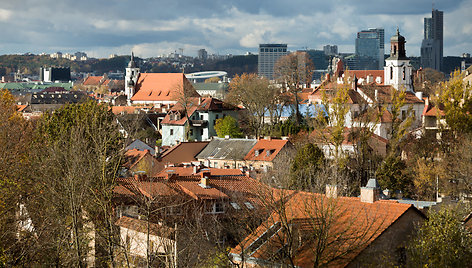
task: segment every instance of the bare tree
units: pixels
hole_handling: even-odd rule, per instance
[[[300,124],[301,115],[299,109],[299,104],[300,100],[298,94],[302,91],[304,87],[308,87],[311,83],[314,70],[314,65],[309,56],[306,52],[294,52],[280,58],[277,62],[274,68],[275,77],[279,84],[281,84],[285,91],[290,93],[293,100],[293,105],[295,109],[296,123]]]

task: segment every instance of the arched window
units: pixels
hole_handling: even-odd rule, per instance
[[[392,81],[393,77],[393,68],[394,67],[390,66],[390,78]]]
[[[402,79],[405,80],[406,74],[405,76],[406,68],[404,67],[403,66]]]

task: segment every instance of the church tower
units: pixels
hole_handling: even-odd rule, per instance
[[[391,37],[391,48],[390,57],[386,59],[386,65],[384,68],[384,75],[385,85],[391,85],[397,90],[404,90],[412,92],[413,91],[412,78],[412,67],[410,63],[410,59],[406,55],[405,44],[406,42],[404,37],[400,35],[398,27],[395,35]]]
[[[132,52],[130,61],[127,68],[126,67],[125,82],[125,93],[127,97],[128,104],[132,103],[131,102],[131,98],[136,92],[135,93],[135,88],[139,74],[140,70],[137,66],[134,60],[134,56],[133,52]]]

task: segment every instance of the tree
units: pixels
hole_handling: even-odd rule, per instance
[[[22,220],[17,213],[20,209],[19,205],[24,204],[26,197],[25,192],[28,188],[25,178],[27,175],[27,171],[31,168],[30,161],[30,146],[32,127],[16,110],[16,106],[13,97],[8,90],[0,90],[0,200],[0,266],[5,266],[26,265],[32,258],[31,249],[35,239],[31,233],[20,228],[17,221]],[[27,225],[25,229],[30,230],[31,225]]]
[[[455,133],[472,133],[472,85],[468,84],[463,81],[463,75],[457,70],[452,75],[448,82],[442,82],[435,94],[438,96],[438,103],[444,107],[445,118],[448,126]]]
[[[192,106],[196,105],[196,100],[194,99],[200,96],[193,87],[188,80],[184,79],[182,85],[177,85],[174,89],[172,98],[178,103],[173,107],[179,109],[179,112],[185,116],[187,124],[185,126],[185,139],[189,141],[190,135],[190,127],[191,127],[189,118],[191,114],[190,115],[190,110]]]
[[[217,133],[218,137],[223,138],[227,135],[228,135],[232,138],[239,138],[243,137],[243,135],[240,129],[237,124],[236,120],[233,117],[229,116],[225,116],[224,118],[218,119],[216,120],[215,129]]]
[[[51,114],[45,114],[39,123],[35,137],[33,161],[36,167],[31,173],[34,183],[30,193],[32,197],[29,203],[33,220],[38,223],[37,228],[43,236],[40,241],[45,249],[51,252],[49,257],[56,265],[65,264],[73,266],[85,267],[93,256],[96,265],[107,263],[111,266],[115,265],[114,254],[113,250],[116,243],[112,201],[114,184],[121,164],[121,151],[124,147],[122,138],[118,130],[114,116],[106,105],[101,105],[93,101],[88,101],[77,105],[67,105]],[[93,238],[95,243],[93,247],[96,254],[91,254],[89,245]]]
[[[297,153],[291,164],[290,171],[291,188],[300,189],[310,189],[315,183],[313,175],[318,171],[319,171],[324,163],[324,156],[322,150],[315,145],[311,143],[307,143],[297,151]]]
[[[229,86],[230,89],[227,97],[227,101],[235,105],[242,105],[245,109],[249,127],[254,135],[258,137],[261,132],[264,124],[264,116],[269,109],[276,101],[280,93],[276,88],[270,85],[267,79],[258,77],[256,74],[247,74],[245,73],[240,76],[236,75],[232,80]]]
[[[410,254],[409,267],[470,267],[472,260],[472,238],[471,234],[462,224],[457,215],[457,211],[447,208],[443,208],[438,211],[430,210],[428,220],[420,227],[416,236],[409,245],[408,250]]]
[[[406,196],[410,195],[411,191],[411,187],[412,179],[407,169],[406,163],[398,156],[393,155],[389,155],[379,167],[376,172],[376,177],[379,181],[379,183],[383,189],[387,189],[393,192],[401,191]]]
[[[307,52],[294,52],[279,58],[274,67],[274,73],[277,81],[282,85],[286,92],[289,92],[293,99],[292,103],[294,107],[296,117],[295,118],[297,124],[300,123],[301,117],[299,109],[299,104],[300,100],[298,94],[302,91],[304,87],[308,87],[311,83],[314,70],[314,65]]]

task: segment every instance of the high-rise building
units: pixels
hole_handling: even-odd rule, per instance
[[[201,49],[199,50],[198,51],[198,58],[203,61],[207,60],[208,56],[208,54],[206,50],[205,49]]]
[[[431,68],[436,70],[441,71],[443,67],[443,11],[432,9],[432,18],[424,18],[424,37],[421,48],[421,66],[424,68]]]
[[[275,64],[280,57],[287,55],[287,44],[259,44],[258,67],[258,72],[259,76],[263,76],[270,80],[274,79],[274,68]]]
[[[323,50],[325,55],[330,56],[334,56],[338,54],[338,46],[336,45],[325,45],[324,47],[323,45]]]
[[[356,44],[356,55],[359,60],[358,68],[363,69],[375,69],[379,70],[383,69],[384,63],[384,28],[370,28],[367,30],[363,30],[357,33]]]

